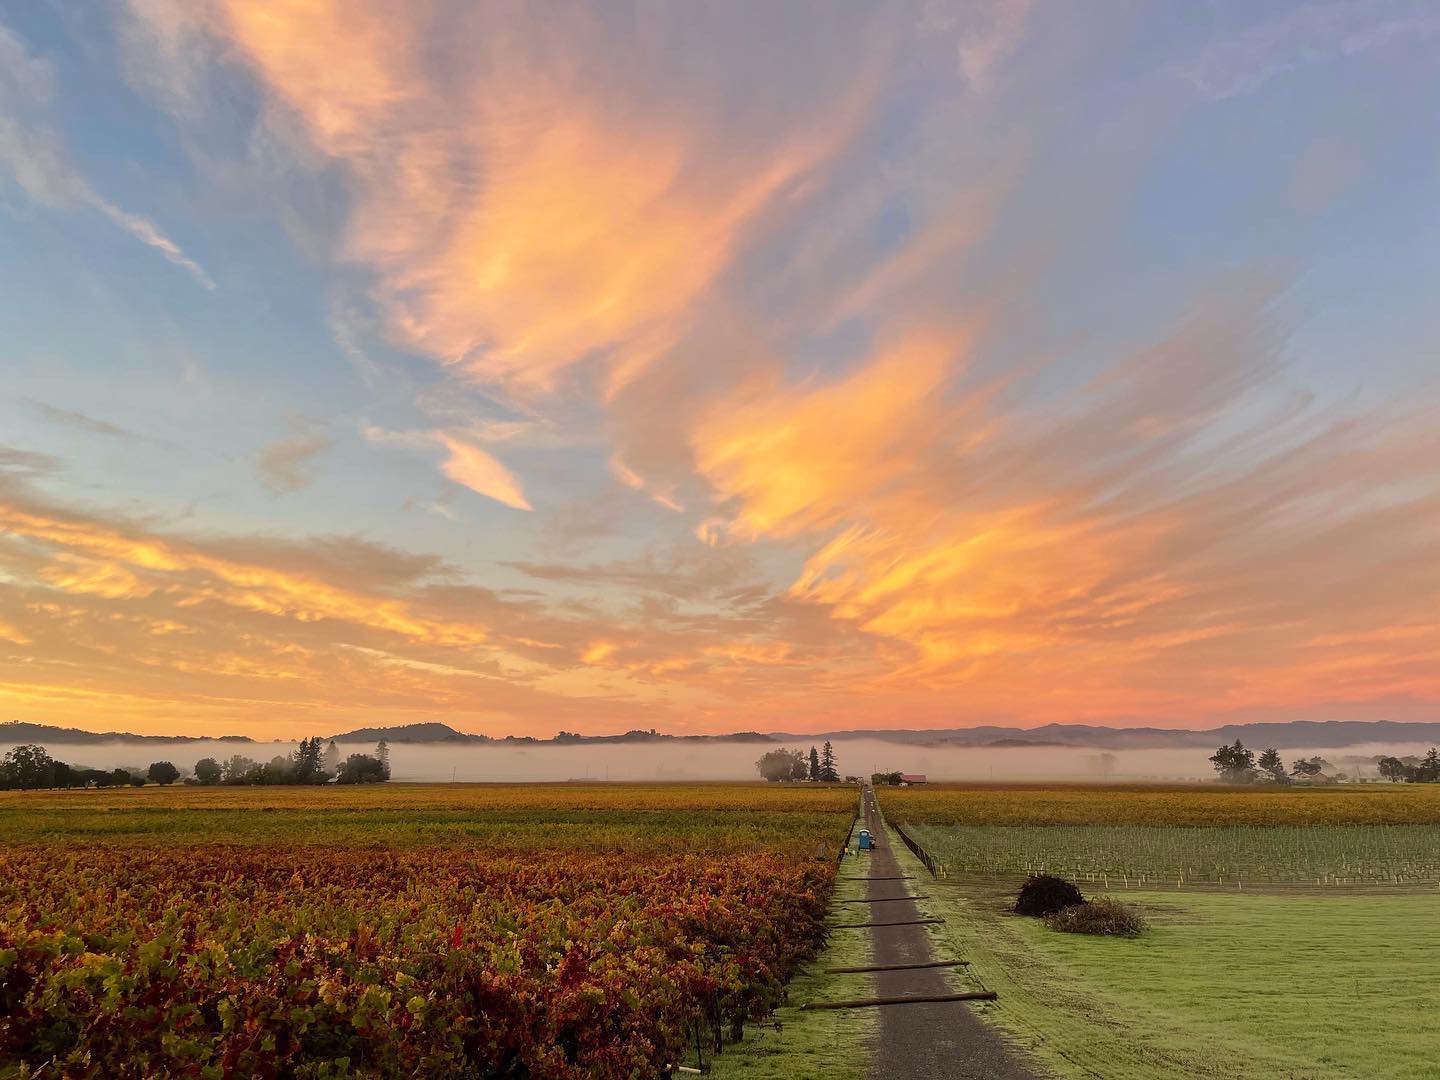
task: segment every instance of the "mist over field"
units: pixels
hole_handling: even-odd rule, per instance
[[[391,744],[393,780],[404,782],[484,782],[758,780],[754,762],[764,753],[783,745],[809,751],[810,742],[798,740],[785,743],[601,744],[513,746],[454,743]],[[931,746],[863,739],[833,741],[841,775],[868,775],[879,770],[924,774],[932,781],[1039,780],[1106,781],[1191,780],[1215,778],[1205,748],[1107,750],[1079,747],[975,747]],[[138,745],[124,742],[58,743],[47,747],[54,757],[76,766],[144,769],[152,761],[169,760],[188,776],[199,758],[213,757],[220,762],[237,753],[261,762],[293,752],[295,743],[273,742],[237,743],[208,740],[174,745]],[[1420,755],[1429,747],[1414,743],[1374,743],[1342,747],[1281,747],[1285,762],[1318,754],[1346,774],[1376,778],[1374,765],[1355,761],[1383,754]],[[374,753],[374,743],[340,743],[341,754]],[[0,754],[14,744],[0,743]]]

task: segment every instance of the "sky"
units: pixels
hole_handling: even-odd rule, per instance
[[[1440,9],[1425,0],[1063,2],[404,3],[366,0],[0,0],[0,717],[105,730],[288,738],[432,719],[475,733],[800,731],[1066,722],[1191,728],[1252,720],[1440,718],[1440,266]]]

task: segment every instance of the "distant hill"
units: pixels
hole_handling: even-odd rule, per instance
[[[124,742],[143,744],[185,744],[203,741],[219,741],[239,743],[252,743],[251,737],[236,735],[212,736],[170,736],[140,735],[128,732],[96,732],[79,729],[17,721],[0,723],[0,743],[79,743]]]
[[[813,733],[763,733],[748,731],[716,735],[674,735],[641,728],[614,735],[584,735],[562,731],[550,739],[511,735],[499,738],[462,732],[445,723],[432,721],[385,727],[366,727],[330,736],[335,740],[350,743],[380,741],[421,744],[530,745],[749,743],[783,743],[816,744],[825,740],[873,739],[912,745],[934,746],[1083,748],[1108,750],[1127,749],[1210,748],[1239,739],[1251,748],[1275,747],[1279,749],[1339,748],[1369,743],[1407,743],[1440,745],[1440,722],[1348,721],[1299,721],[1229,725],[1205,730],[1052,724],[1030,729],[1003,726],[945,729],[858,729]],[[242,744],[256,742],[249,736],[156,736],[113,731],[99,732],[18,721],[0,723],[0,743],[76,744],[114,742],[150,745],[180,745],[210,740]]]
[[[1022,744],[1100,749],[1212,748],[1238,739],[1251,748],[1273,746],[1279,749],[1346,746],[1379,742],[1440,743],[1440,723],[1381,721],[1297,721],[1227,725],[1207,730],[1051,724],[1035,728],[989,726],[949,729],[857,729],[809,734],[772,733],[776,740],[785,742],[867,738],[900,743],[942,746],[1012,746]]]
[[[465,734],[441,722],[422,722],[391,727],[366,727],[331,736],[334,741],[357,742],[375,742],[382,738],[389,742],[404,743],[467,742],[491,742],[488,736]]]
[[[652,730],[637,729],[614,735],[586,735],[561,731],[554,738],[545,739],[523,736],[506,736],[501,738],[463,733],[442,722],[423,722],[391,727],[367,727],[332,736],[335,741],[356,742],[378,741],[381,737],[392,743],[426,743],[451,742],[512,744],[516,743],[565,745],[623,743],[722,742],[773,742],[772,737],[758,732],[745,732],[717,735],[671,735]]]

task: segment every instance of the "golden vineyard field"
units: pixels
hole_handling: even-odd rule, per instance
[[[1016,826],[1079,825],[1219,826],[1246,825],[1440,825],[1440,785],[1373,784],[1310,788],[1221,787],[1214,785],[1050,785],[963,785],[883,789],[884,812],[894,822],[934,825]]]
[[[0,824],[37,818],[24,839],[0,851],[0,1065],[67,1077],[525,1075],[576,1079],[652,1074],[696,1044],[732,1039],[781,1000],[791,970],[819,948],[838,847],[851,823],[853,792],[707,788],[572,788],[421,789],[347,793],[333,791],[80,793],[0,802]],[[391,846],[393,814],[406,844]]]
[[[854,789],[762,784],[594,784],[329,786],[307,787],[188,787],[0,793],[0,833],[15,842],[71,840],[166,844],[201,839],[213,843],[323,842],[330,844],[446,844],[522,851],[537,848],[567,848],[672,851],[675,830],[682,830],[693,849],[711,852],[765,850],[814,851],[817,836],[828,835],[837,820],[848,821],[856,803]]]

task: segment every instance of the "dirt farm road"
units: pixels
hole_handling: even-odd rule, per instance
[[[878,1044],[872,1050],[869,1076],[874,1080],[1040,1080],[1039,1075],[1019,1063],[1001,1035],[960,1001],[881,1006]],[[873,960],[876,965],[925,963],[948,958],[936,956],[924,925],[871,928]],[[875,922],[899,922],[924,917],[910,897],[917,882],[901,880],[871,880],[867,886],[869,899],[880,902],[865,904]],[[883,972],[877,974],[875,993],[878,997],[945,994],[954,990],[944,967],[918,970]],[[855,870],[856,875],[874,878],[897,877],[902,874],[874,802],[873,793],[866,788],[864,821],[877,847]]]

